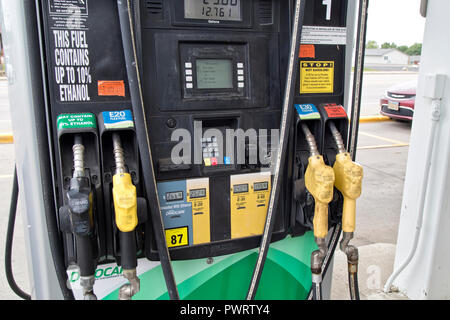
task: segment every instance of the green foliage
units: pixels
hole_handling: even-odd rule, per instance
[[[376,41],[370,40],[367,43],[366,48],[369,49],[378,49],[379,47]]]
[[[409,47],[405,45],[401,45],[403,46],[398,46],[397,49],[402,52],[405,53],[407,52],[405,51],[407,51]]]
[[[397,49],[402,52],[411,56],[414,55],[421,55],[422,45],[422,44],[418,43],[412,44],[414,45],[407,47],[409,46],[403,45],[397,46],[397,44],[393,42],[392,43],[386,42],[382,43],[380,47],[377,42],[373,40],[369,40],[366,45],[366,49],[391,49],[389,48]]]
[[[421,55],[422,48],[422,44],[418,43],[416,43],[414,44],[407,49],[405,53],[411,56],[414,55]]]
[[[386,42],[382,44],[381,47],[382,49],[397,48],[397,45],[394,43],[390,43]]]

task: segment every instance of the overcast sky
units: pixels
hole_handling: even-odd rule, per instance
[[[420,0],[369,0],[369,11],[367,37],[367,41],[374,40],[380,45],[385,42],[395,42],[398,46],[405,45],[409,46],[415,43],[422,43],[425,20],[420,14]]]

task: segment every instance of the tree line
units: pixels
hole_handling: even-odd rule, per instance
[[[369,40],[366,45],[367,50],[368,49],[386,49],[393,48],[398,50],[406,54],[411,56],[416,55],[421,55],[422,45],[421,43],[416,43],[410,46],[403,45],[399,46],[398,46],[394,43],[385,42],[379,46],[377,42],[373,40]]]

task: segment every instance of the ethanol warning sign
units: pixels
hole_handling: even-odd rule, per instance
[[[334,73],[335,61],[300,61],[300,94],[319,93],[334,93]]]

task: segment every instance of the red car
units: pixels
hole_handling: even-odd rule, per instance
[[[413,119],[415,100],[416,94],[417,80],[399,84],[389,88],[381,99],[380,101],[381,109],[380,113],[393,119],[403,120],[407,120],[411,121]]]

